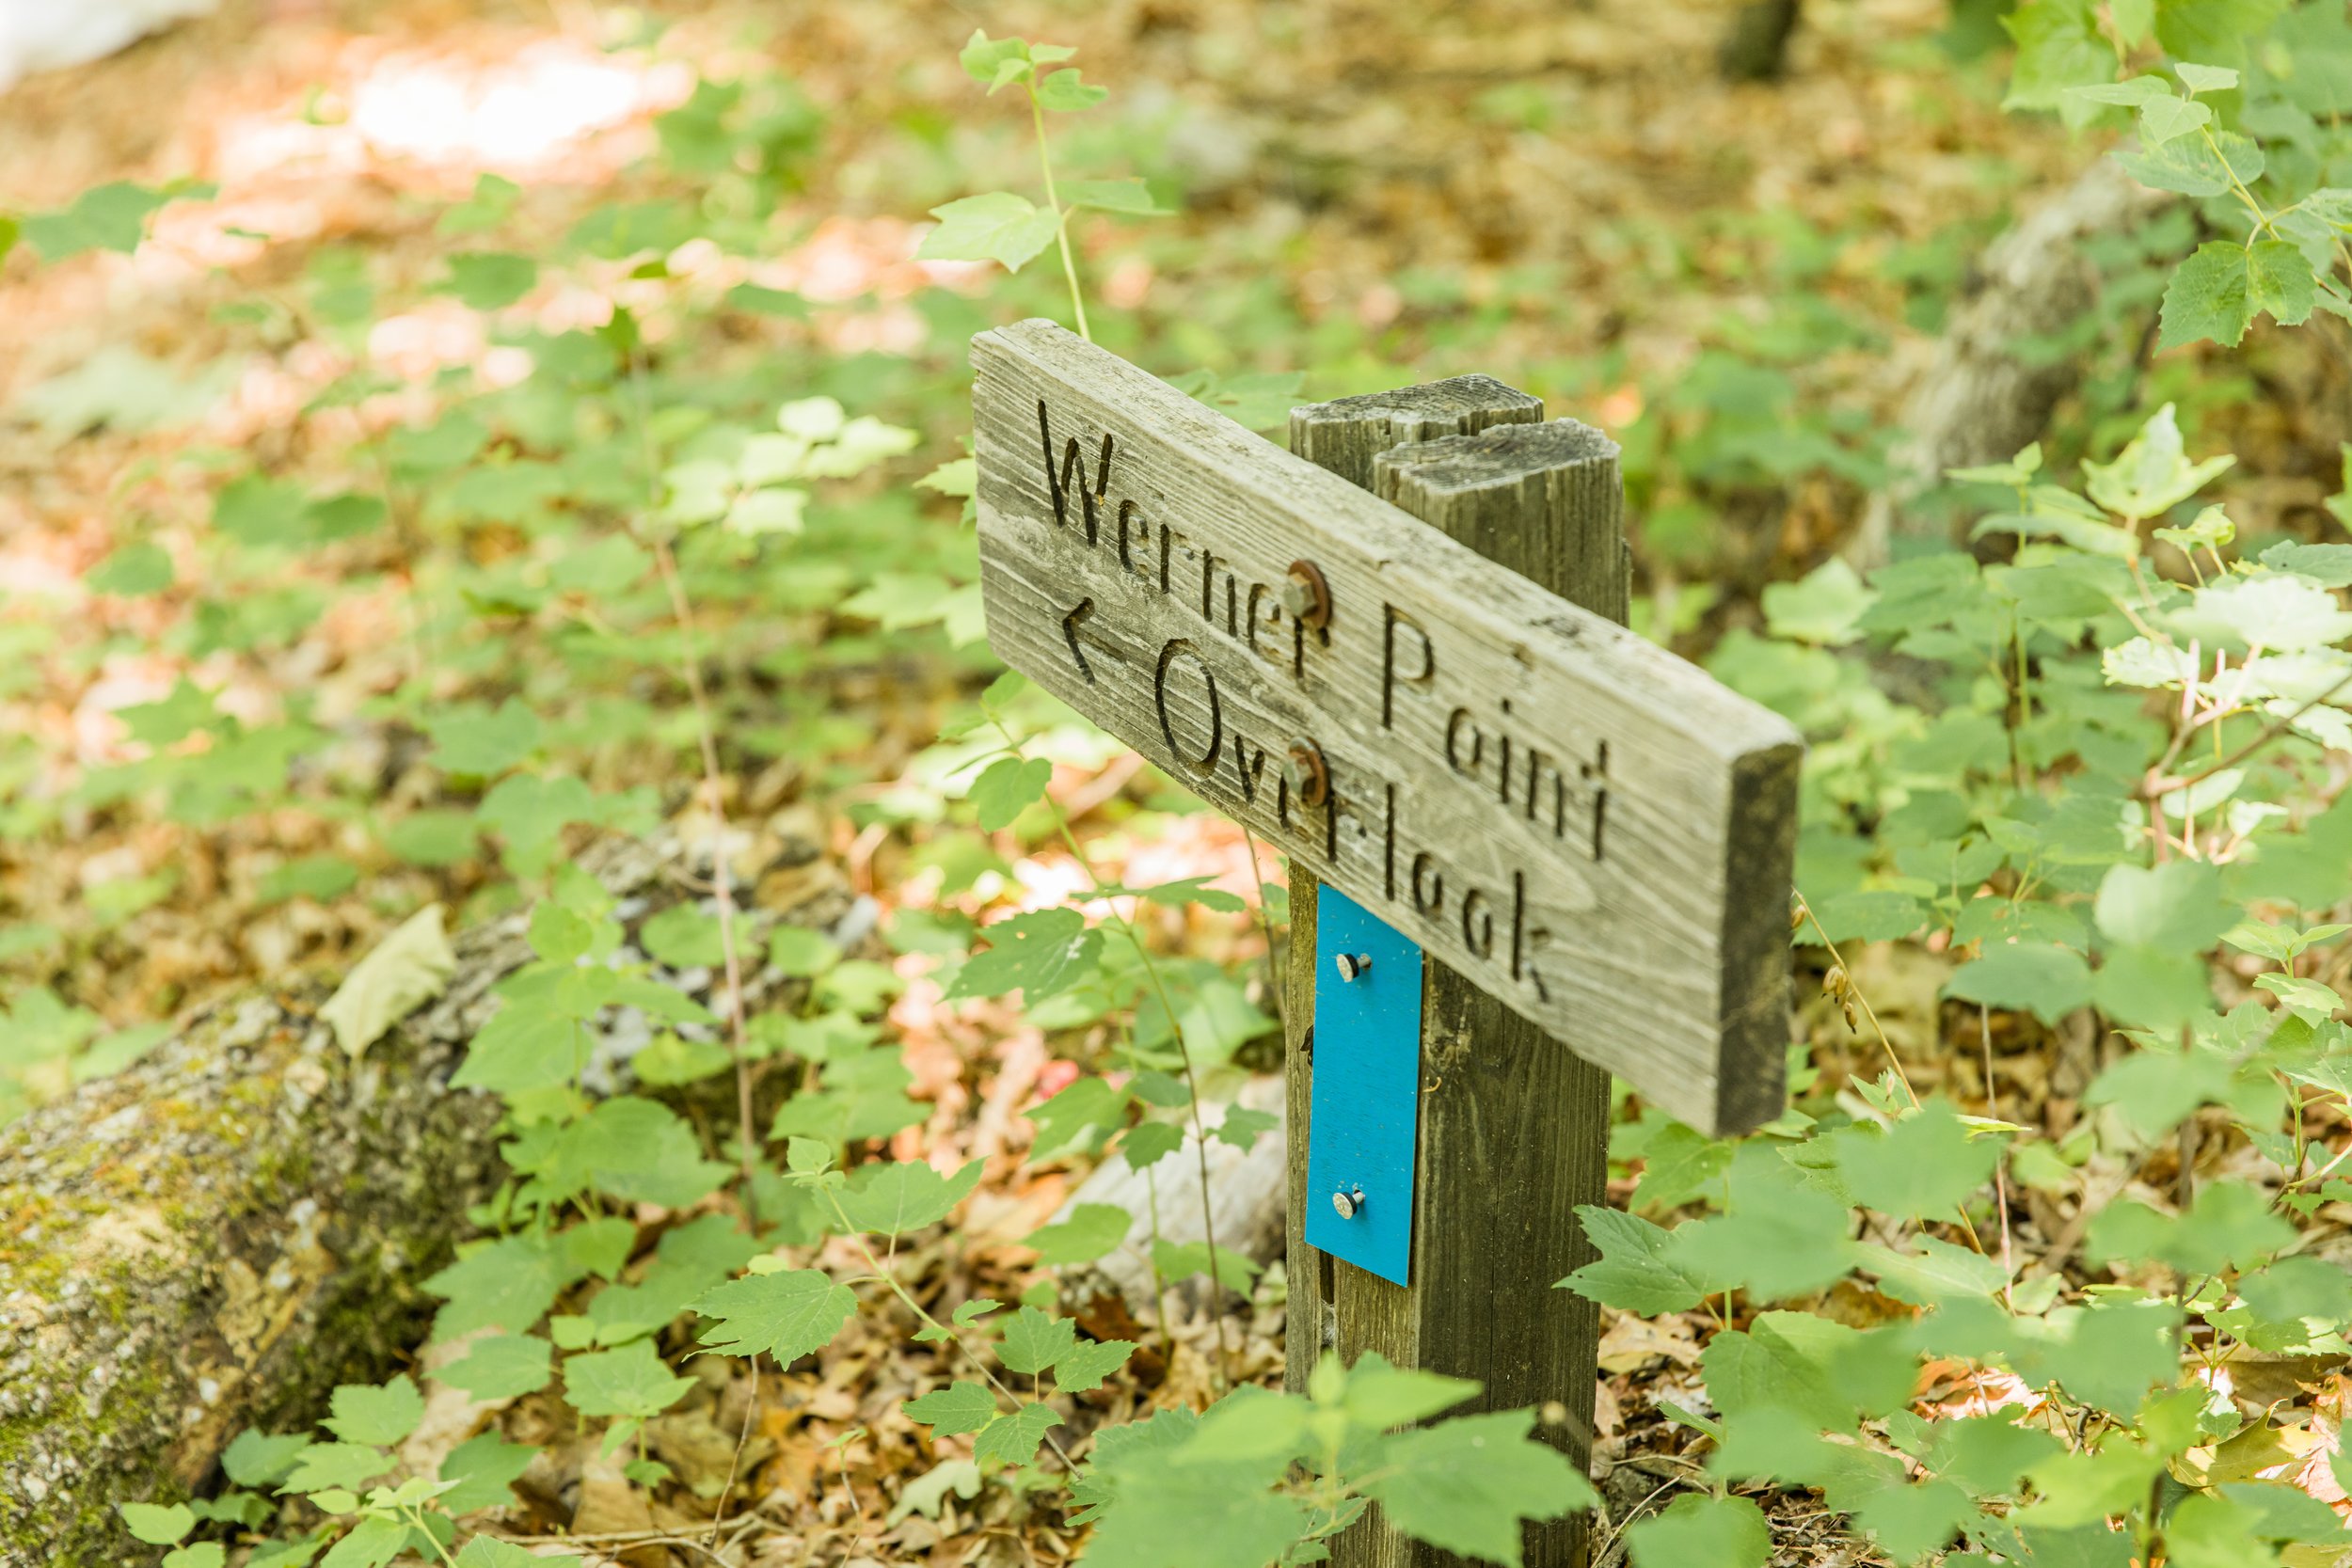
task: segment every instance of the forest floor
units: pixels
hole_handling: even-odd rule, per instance
[[[138,255],[0,262],[0,726],[28,747],[0,754],[0,785],[21,799],[68,799],[88,770],[139,755],[116,710],[163,698],[199,666],[231,712],[270,713],[294,697],[341,720],[404,677],[402,643],[364,595],[257,653],[187,653],[188,596],[107,597],[83,581],[135,529],[186,558],[207,524],[206,454],[240,451],[311,473],[332,472],[361,428],[344,411],[309,409],[324,350],[252,355],[215,306],[254,290],[287,289],[355,249],[390,277],[421,275],[442,251],[436,214],[493,172],[525,184],[548,228],[644,184],[651,120],[708,77],[780,69],[825,119],[765,277],[817,306],[775,350],[903,357],[943,393],[887,413],[922,430],[910,475],[957,454],[961,348],[917,306],[940,290],[988,302],[986,278],[907,261],[929,205],[899,178],[909,137],[976,168],[1025,168],[1011,116],[989,116],[954,57],[974,24],[1072,43],[1133,136],[1184,181],[1187,209],[1147,245],[1106,239],[1086,260],[1104,313],[1126,312],[1134,355],[1157,371],[1308,372],[1307,397],[1488,370],[1649,451],[1632,518],[1654,608],[1684,581],[1708,590],[1688,637],[1751,618],[1756,589],[1820,561],[1853,525],[1863,488],[1832,472],[1727,508],[1696,545],[1670,448],[1695,415],[1645,406],[1724,342],[1772,341],[1800,294],[1811,312],[1765,428],[1794,406],[1836,432],[1883,428],[1932,338],[1910,309],[1929,283],[1948,291],[2018,193],[2055,188],[2090,155],[2046,127],[2000,114],[1996,72],[1952,63],[1943,0],[1813,4],[1782,83],[1726,87],[1712,69],[1729,3],[1143,0],[1077,5],[661,5],[659,52],[607,52],[613,18],[584,4],[230,2],[219,14],[0,96],[0,205],[43,211],[111,179],[211,181],[215,199],[165,211]],[[349,887],[289,888],[284,867],[371,840],[344,815],[295,806],[210,824],[72,801],[26,832],[0,832],[0,974],[123,1029],[299,969],[338,970],[424,897],[494,909],[504,895],[486,869],[371,862]],[[850,1332],[761,1430],[757,1485],[804,1499],[762,1560],[1037,1562],[1072,1549],[1009,1492],[955,1529],[955,1501],[909,1499],[914,1447],[885,1417],[914,1385],[901,1338]],[[952,1015],[914,982],[890,1017],[935,1113],[901,1153],[993,1157],[969,1230],[1016,1236],[1052,1212],[1084,1171],[1016,1161],[1022,1109],[1068,1080],[1035,1031],[1008,1014]],[[942,684],[883,672],[827,687],[829,713],[861,738],[818,765],[729,750],[739,810],[792,813],[859,890],[892,912],[934,899],[908,846],[850,808],[893,789],[937,729]],[[1888,944],[1851,957],[1915,1083],[2062,1132],[2085,1041],[2001,1038],[1996,1078],[1939,1044],[1939,955]],[[1651,1491],[1692,1470],[1656,1400],[1692,1404],[1704,1316],[1611,1317],[1603,1348],[1600,1453]],[[1214,817],[1170,816],[1119,831],[1082,816],[1102,870],[1133,881],[1209,875],[1249,895],[1275,871]],[[468,312],[431,299],[376,321],[342,352],[389,378],[391,404],[429,412],[441,370],[492,356]],[[423,767],[400,735],[354,723],[328,767],[361,816],[413,808]],[[1876,1561],[1799,1496],[1775,1506],[1782,1561]],[[1018,1247],[933,1241],[960,1295],[1018,1293]],[[1218,1373],[1198,1321],[1161,1380],[1111,1403],[1204,1398]],[[684,751],[599,756],[600,783],[648,785],[684,810]],[[1155,798],[1115,759],[1059,769],[1057,796]],[[1279,1377],[1280,1311],[1270,1298],[1248,1317],[1243,1375]],[[1263,947],[1249,923],[1197,921],[1184,939],[1211,957],[1244,959]],[[675,1440],[689,1481],[733,1464],[732,1433]],[[1825,1066],[1859,1053],[1826,1002],[1805,1007]],[[1041,887],[1071,879],[1051,848],[1015,854],[1014,878]],[[573,1524],[673,1523],[635,1499]],[[1981,1398],[1958,1372],[1930,1399]]]

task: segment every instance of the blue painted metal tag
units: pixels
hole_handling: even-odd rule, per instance
[[[1401,1286],[1408,1283],[1416,1162],[1423,961],[1420,948],[1327,883],[1319,890],[1305,1233],[1308,1243]]]

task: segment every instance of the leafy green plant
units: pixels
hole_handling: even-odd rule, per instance
[[[2173,272],[2163,299],[2160,347],[2210,340],[2234,347],[2258,316],[2297,325],[2315,310],[2352,316],[2352,294],[2339,270],[2345,260],[2343,234],[2352,224],[2352,193],[2327,181],[2343,150],[2339,117],[2348,105],[2346,67],[2352,65],[2352,28],[2333,7],[2280,0],[2183,0],[2095,8],[2085,0],[2034,0],[2005,22],[2020,46],[2008,103],[2014,108],[2055,110],[2072,126],[2109,123],[2128,113],[2137,132],[2137,150],[2115,155],[2129,174],[2145,185],[2197,199],[2205,229],[2229,236],[2201,243]]]
[[[997,191],[960,198],[932,210],[940,225],[925,237],[917,255],[932,260],[997,261],[1015,273],[1051,244],[1057,246],[1078,333],[1092,338],[1069,232],[1072,217],[1086,208],[1135,217],[1165,214],[1142,181],[1132,179],[1073,182],[1057,189],[1044,115],[1071,113],[1091,108],[1108,96],[1108,89],[1084,81],[1080,69],[1059,65],[1076,53],[1067,46],[1029,42],[1020,38],[991,40],[984,30],[976,30],[961,54],[967,74],[987,86],[990,97],[1008,86],[1018,86],[1028,99],[1045,201],[1041,206],[1016,193]]]

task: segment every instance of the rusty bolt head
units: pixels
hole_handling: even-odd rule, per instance
[[[1286,610],[1299,623],[1311,629],[1321,630],[1327,626],[1331,613],[1331,599],[1328,585],[1319,568],[1312,562],[1302,559],[1293,562],[1281,593],[1281,601]]]
[[[1327,800],[1329,789],[1328,769],[1319,747],[1311,740],[1300,739],[1292,742],[1283,764],[1283,776],[1293,797],[1305,807],[1319,807]]]

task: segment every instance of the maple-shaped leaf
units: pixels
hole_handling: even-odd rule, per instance
[[[697,1311],[716,1323],[701,1336],[705,1347],[715,1352],[747,1356],[764,1351],[784,1366],[824,1346],[837,1334],[857,1305],[854,1293],[818,1271],[803,1269],[752,1275],[724,1284],[705,1294],[694,1305]]]

